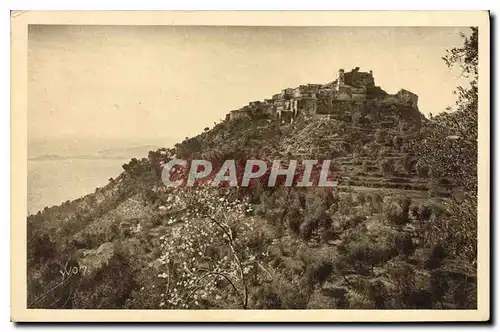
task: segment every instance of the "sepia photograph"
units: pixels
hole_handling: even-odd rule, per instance
[[[78,13],[31,12],[12,16],[13,60],[12,158],[13,319],[23,321],[65,320],[84,321],[112,320],[105,309],[112,309],[113,320],[190,321],[372,321],[443,320],[489,320],[489,130],[489,12],[410,12],[238,13]]]

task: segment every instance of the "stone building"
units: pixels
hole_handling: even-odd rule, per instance
[[[412,107],[417,108],[418,102],[418,95],[415,94],[407,90],[403,89],[400,89],[396,95],[402,103],[406,104],[410,104]]]
[[[367,99],[367,95],[368,89],[375,86],[375,84],[372,71],[366,72],[360,72],[358,66],[349,72],[345,73],[344,69],[340,69],[338,74],[336,94],[336,100],[349,100],[362,101]]]
[[[301,85],[295,88],[287,88],[267,99],[263,102],[257,101],[253,102],[239,110],[231,111],[229,119],[247,117],[252,118],[263,113],[269,118],[287,123],[292,122],[302,117],[320,117],[329,116],[338,112],[355,111],[363,108],[367,100],[375,98],[382,98],[390,102],[408,104],[416,108],[418,103],[418,95],[403,89],[391,96],[376,86],[372,71],[362,72],[358,66],[347,73],[341,68],[335,80],[325,84],[311,84]]]
[[[238,119],[243,118],[250,118],[249,114],[247,109],[237,109],[239,110],[234,110],[230,112],[229,117],[230,120]]]

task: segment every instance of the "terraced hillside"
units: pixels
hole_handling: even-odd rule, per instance
[[[81,199],[50,208],[28,218],[28,280],[29,306],[35,308],[386,308],[469,308],[475,306],[475,264],[450,255],[442,246],[448,235],[446,230],[453,221],[450,202],[455,184],[447,179],[431,179],[428,167],[410,149],[420,139],[427,120],[415,109],[407,106],[370,103],[359,113],[346,112],[318,119],[306,119],[282,126],[266,117],[225,121],[196,137],[190,138],[170,149],[151,151],[147,159],[133,160],[124,166],[124,172],[104,187]],[[340,184],[338,188],[271,188],[258,184],[249,188],[167,188],[160,182],[161,164],[174,157],[189,159],[208,159],[214,162],[230,159],[331,159]]]

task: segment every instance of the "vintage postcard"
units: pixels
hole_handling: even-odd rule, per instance
[[[216,321],[257,322],[488,321],[490,317],[490,188],[490,35],[489,12],[155,12],[12,12],[12,321]]]

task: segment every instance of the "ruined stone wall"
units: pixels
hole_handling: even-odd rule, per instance
[[[335,80],[326,84],[323,84],[320,89],[322,90],[329,89],[336,89],[336,88],[338,84],[338,80]]]
[[[398,96],[393,94],[389,94],[384,97],[385,98],[379,99],[385,104],[395,104],[399,103],[400,100]]]
[[[275,118],[277,115],[277,110],[275,105],[270,105],[268,109],[269,111],[270,116],[273,118]]]
[[[340,86],[335,96],[337,100],[351,100],[352,98],[352,87],[348,86]]]
[[[288,89],[283,89],[281,93],[281,99],[283,99],[287,100],[293,98],[294,93],[294,89],[290,88],[286,88]]]
[[[401,89],[396,95],[402,103],[406,104],[410,104],[415,107],[417,107],[418,103],[418,95],[404,89]]]
[[[354,101],[363,101],[367,99],[367,95],[363,93],[359,94],[360,93],[352,93],[351,99]]]
[[[367,88],[363,86],[361,87],[354,87],[354,85],[351,89],[351,92],[354,94],[366,94],[367,92]]]
[[[327,114],[317,113],[313,115],[313,119],[320,119],[331,118],[331,114]]]
[[[328,103],[320,103],[317,105],[316,114],[330,114],[333,110],[333,105],[332,103],[326,104]]]
[[[355,112],[363,112],[366,106],[366,102],[364,101],[342,101],[338,100],[333,102],[332,106],[332,110],[331,114],[333,115],[340,114],[346,114],[350,113],[351,114]]]
[[[277,112],[281,112],[285,110],[285,101],[281,99],[279,100],[277,100],[274,105],[275,105],[275,107],[277,111]]]
[[[354,75],[353,81],[353,85],[356,86],[361,86],[366,87],[375,85],[374,79],[371,73],[359,72]]]
[[[357,87],[361,87],[374,86],[375,84],[374,79],[371,73],[365,72],[360,72],[357,70],[353,70],[353,71],[345,73],[344,76],[344,84],[353,86]]]
[[[383,104],[384,105],[399,105],[397,104],[409,105],[412,107],[417,108],[418,102],[418,95],[415,94],[409,91],[403,89],[398,92],[399,93],[394,94],[390,94],[386,95],[382,98],[378,99],[379,103]]]
[[[310,116],[311,115],[315,114],[317,109],[317,100],[315,99],[307,99],[303,100],[303,110],[305,114]]]
[[[286,111],[279,114],[279,118],[280,122],[285,123],[290,123],[292,121],[293,117],[293,115],[291,111]]]
[[[360,101],[368,99],[367,98],[367,88],[364,86],[360,87],[352,87],[351,92],[351,99],[356,101]]]
[[[247,111],[242,109],[243,110],[239,110],[231,111],[230,114],[230,118],[231,120],[235,119],[244,118],[250,118],[250,117]]]
[[[325,89],[323,88],[318,92],[317,97],[317,106],[316,113],[321,114],[327,114],[332,111],[332,104],[334,100],[334,90],[332,89]]]
[[[315,84],[310,84],[306,85],[301,85],[293,90],[293,96],[294,98],[298,98],[307,97],[312,98],[316,97],[316,96],[319,91],[321,87],[321,85]]]

